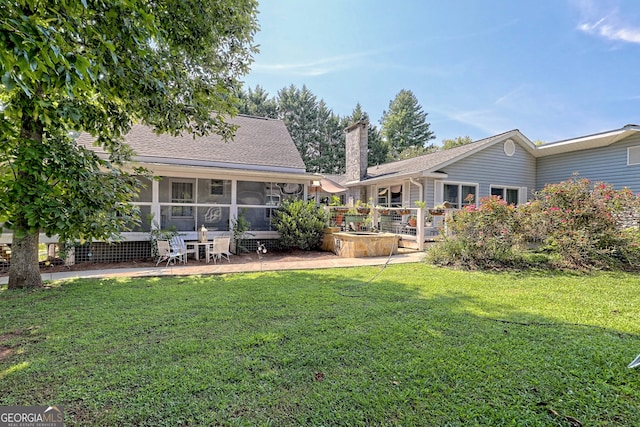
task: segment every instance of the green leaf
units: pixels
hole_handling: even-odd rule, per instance
[[[2,78],[2,82],[8,92],[12,90],[16,87],[16,83],[12,77],[11,78],[11,74],[8,70],[3,76]]]

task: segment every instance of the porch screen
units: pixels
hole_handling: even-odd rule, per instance
[[[189,182],[172,182],[171,187],[172,203],[193,203],[193,184]],[[193,208],[190,206],[173,206],[171,213],[173,217],[193,217]]]

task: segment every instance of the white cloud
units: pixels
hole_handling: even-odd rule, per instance
[[[301,76],[318,76],[328,74],[362,65],[364,59],[397,49],[397,47],[390,47],[329,57],[298,63],[283,63],[267,64],[256,61],[252,67],[252,71],[257,72],[271,74],[285,74]]]
[[[503,104],[508,105],[513,104],[520,100],[517,97],[527,89],[527,84],[522,84],[494,101],[494,104],[497,105]]]
[[[580,31],[614,41],[620,41],[629,43],[640,44],[640,23],[630,22],[629,18],[630,14],[626,13],[622,16],[618,7],[606,11],[601,8],[602,3],[595,2],[588,0],[584,0],[576,3],[582,15],[582,23],[577,27]]]
[[[593,24],[581,24],[578,28],[582,31],[591,34],[595,34],[610,40],[627,42],[640,44],[640,27],[636,28],[628,27],[622,27],[614,23],[612,24],[606,23],[604,18]]]

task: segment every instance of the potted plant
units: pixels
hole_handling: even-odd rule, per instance
[[[408,223],[410,227],[416,227],[417,223],[417,219],[415,215],[410,215],[412,216],[408,219]]]
[[[434,208],[429,210],[430,215],[435,216],[440,216],[444,215],[444,208],[445,210],[444,204],[442,204],[434,206]]]
[[[390,209],[386,207],[381,206],[377,206],[376,208],[377,212],[381,215],[389,215],[390,211]]]
[[[369,213],[370,211],[370,207],[368,203],[362,202],[361,200],[357,200],[359,201],[356,201],[355,207],[358,213],[364,215]]]

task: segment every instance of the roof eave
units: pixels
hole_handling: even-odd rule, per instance
[[[540,157],[582,150],[608,146],[639,132],[640,128],[634,127],[629,127],[603,133],[550,143],[542,145],[537,147],[538,155]]]
[[[360,185],[367,185],[383,183],[388,182],[394,182],[411,178],[422,178],[427,177],[439,179],[446,178],[449,176],[445,173],[441,172],[423,171],[424,172],[419,172],[401,173],[385,175],[377,177],[367,178],[357,181],[351,181],[344,183],[348,187],[352,187]]]

